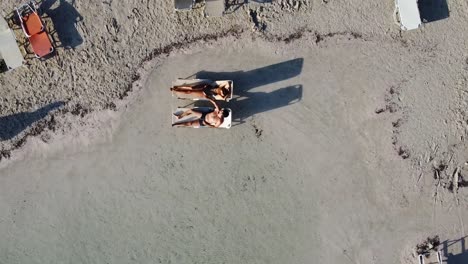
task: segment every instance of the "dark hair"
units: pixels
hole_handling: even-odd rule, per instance
[[[228,117],[230,113],[230,111],[226,109],[221,110],[223,111],[223,117]]]
[[[223,87],[222,89],[221,87],[222,93],[226,96],[228,96],[230,92],[231,91],[227,88]]]

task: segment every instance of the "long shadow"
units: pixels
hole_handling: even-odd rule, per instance
[[[0,74],[8,71],[8,68],[4,60],[0,57]]]
[[[289,79],[297,76],[302,72],[303,62],[304,62],[303,58],[298,58],[263,67],[248,71],[222,72],[217,72],[201,71],[195,74],[196,78],[203,78],[215,80],[234,80],[234,90],[237,95],[241,95],[245,92],[253,88]]]
[[[245,92],[242,97],[238,97],[230,101],[229,106],[233,111],[233,116],[235,120],[241,122],[245,119],[256,114],[280,108],[299,102],[302,98],[303,89],[302,85],[294,85],[275,90],[271,92]]]
[[[60,46],[67,49],[75,48],[83,43],[83,39],[77,29],[77,23],[84,19],[74,6],[74,0],[58,0],[58,4],[59,5],[55,7],[57,0],[44,0],[40,6],[41,11],[47,15],[51,19],[54,26],[54,32],[51,32],[51,34],[56,34],[58,39],[61,44]]]
[[[295,85],[282,88],[269,92],[258,91],[252,92],[250,90],[256,87],[262,86],[289,79],[298,76],[302,72],[303,62],[303,58],[299,58],[263,67],[248,71],[222,72],[215,72],[201,71],[196,74],[196,78],[218,80],[234,80],[234,90],[235,98],[228,103],[220,104],[224,107],[230,107],[233,111],[233,116],[236,121],[243,122],[244,119],[254,115],[293,104],[301,100],[303,88],[302,85]]]
[[[445,258],[445,263],[450,264],[464,264],[468,263],[468,251],[466,243],[468,239],[468,235],[459,239],[453,240],[447,240],[442,243],[443,247],[443,252],[446,259]],[[455,253],[455,255],[453,252],[449,253],[450,248],[454,248],[454,249],[450,251],[459,251],[459,253]],[[459,247],[455,248],[454,247],[459,243]]]
[[[8,140],[13,138],[20,133],[30,126],[34,123],[47,116],[48,113],[64,105],[64,102],[59,102],[51,103],[33,112],[25,112],[6,116],[0,117],[0,140]]]
[[[418,5],[420,13],[421,20],[426,23],[444,19],[449,17],[449,11],[448,7],[447,0],[419,0]]]

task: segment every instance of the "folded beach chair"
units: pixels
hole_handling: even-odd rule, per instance
[[[421,21],[417,0],[395,0],[395,17],[397,12],[399,16],[399,24],[402,30],[410,30],[419,28],[422,22]]]
[[[8,24],[4,19],[4,18],[0,16],[0,55],[5,63],[8,70],[16,68],[22,65],[24,60],[20,50],[17,44],[15,36],[13,31],[9,28]]]
[[[232,113],[231,109],[227,108],[223,108],[229,111],[229,116],[225,117],[223,123],[217,128],[223,128],[228,129],[231,127],[232,119]],[[177,122],[192,121],[197,120],[197,118],[189,115],[189,116],[180,119],[176,119],[176,118],[173,114],[172,119],[172,124],[179,123]],[[214,110],[212,107],[195,107],[190,109],[195,109],[202,112],[207,113],[208,113]],[[190,108],[177,108],[174,114],[177,114],[182,113],[189,109]],[[205,128],[213,128],[209,126],[197,126],[196,128],[202,127]]]
[[[207,79],[178,79],[172,83],[172,87],[188,86],[191,87],[203,84],[208,84],[214,87],[221,86],[228,84],[231,90],[231,94],[225,99],[224,99],[220,96],[214,96],[215,100],[225,101],[228,102],[232,99],[233,95],[233,89],[234,89],[232,80],[222,80],[214,81]],[[178,99],[201,100],[206,100],[208,99],[204,97],[200,97],[189,94],[177,94],[174,92],[172,92],[173,96],[178,98]]]
[[[194,4],[194,1],[196,0],[174,0],[175,11],[176,10],[178,11],[183,10],[191,10]]]
[[[33,51],[37,58],[41,58],[53,52],[54,49],[50,40],[44,24],[41,19],[33,2],[29,2],[31,3],[24,4],[17,8],[16,11],[24,33],[28,38],[31,45]]]
[[[205,0],[205,16],[208,17],[220,17],[224,14],[225,8],[225,0]]]

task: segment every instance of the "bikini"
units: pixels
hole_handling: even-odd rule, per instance
[[[205,94],[206,95],[210,97],[213,97],[217,95],[211,90],[214,89],[210,86],[206,86],[203,90],[203,91]]]
[[[199,122],[200,126],[206,126],[205,121],[206,123],[205,117],[206,119],[206,115],[213,112],[215,110],[210,110],[212,111],[202,113],[202,115],[200,119],[199,118]]]

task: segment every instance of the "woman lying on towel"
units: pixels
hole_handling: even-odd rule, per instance
[[[214,108],[208,111],[202,111],[195,109],[189,109],[184,112],[177,114],[173,115],[178,119],[180,119],[189,116],[194,116],[198,119],[187,121],[183,121],[172,124],[172,126],[185,126],[198,128],[199,127],[207,126],[217,128],[224,122],[225,117],[229,116],[229,111],[225,109],[220,109],[216,103],[212,99],[208,99],[214,106]]]
[[[219,85],[214,86],[211,84],[200,84],[192,87],[188,86],[184,86],[172,87],[171,91],[182,94],[189,94],[198,97],[204,97],[215,100],[216,95],[217,96],[224,100],[225,100],[231,95],[231,91],[230,82],[226,82]]]

